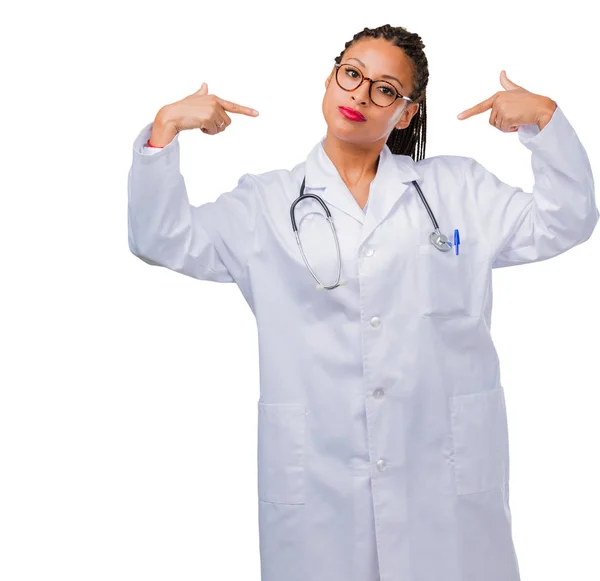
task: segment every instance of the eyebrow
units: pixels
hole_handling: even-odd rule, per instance
[[[392,79],[398,82],[403,89],[404,89],[404,87],[402,83],[397,78],[390,75],[382,75],[381,77],[383,78]],[[357,58],[353,57],[349,57],[348,60],[355,60],[364,67],[367,68],[365,64]]]

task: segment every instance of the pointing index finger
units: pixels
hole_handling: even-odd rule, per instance
[[[496,95],[493,95],[487,99],[468,109],[459,114],[458,117],[460,119],[464,119],[469,117],[473,115],[479,114],[491,108]]]
[[[225,110],[229,112],[254,116],[258,115],[258,111],[248,107],[243,106],[233,102],[217,97],[218,101]]]

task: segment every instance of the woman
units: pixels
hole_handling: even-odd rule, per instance
[[[591,168],[583,146],[555,100],[528,91],[501,77],[505,89],[465,112],[464,118],[490,110],[490,123],[502,132],[517,131],[520,142],[531,151],[535,183],[532,194],[504,183],[472,158],[450,155],[425,158],[427,62],[419,35],[387,25],[358,33],[346,45],[327,78],[322,106],[328,132],[296,167],[241,177],[236,188],[197,208],[189,204],[183,177],[179,174],[179,131],[198,127],[211,136],[228,128],[230,112],[253,115],[252,110],[208,94],[205,84],[196,94],[164,107],[135,140],[129,182],[129,246],[140,259],[205,281],[236,282],[257,319],[260,351],[260,399],[258,403],[258,491],[262,581],[518,581],[519,571],[511,535],[508,438],[504,395],[496,350],[491,338],[492,269],[549,259],[589,239],[598,219]],[[319,200],[311,196],[294,206],[301,251],[289,215],[305,178],[305,193],[318,194],[329,208],[339,243],[342,264],[340,285],[335,240]],[[440,227],[437,231],[416,185],[420,186]]]

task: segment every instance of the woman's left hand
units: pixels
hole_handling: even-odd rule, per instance
[[[506,91],[499,91],[484,101],[464,111],[457,116],[461,120],[491,109],[489,123],[503,132],[514,132],[522,125],[530,125],[537,124],[540,130],[549,122],[557,106],[554,100],[548,97],[532,93],[509,80],[504,70],[500,73],[500,82]]]

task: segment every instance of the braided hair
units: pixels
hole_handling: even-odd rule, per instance
[[[418,34],[408,32],[404,27],[393,27],[387,24],[373,29],[366,28],[354,35],[351,41],[346,42],[345,47],[339,56],[334,59],[339,65],[346,50],[361,38],[383,38],[402,48],[413,64],[413,71],[414,91],[408,97],[419,103],[419,107],[408,126],[403,129],[394,128],[388,138],[386,143],[393,154],[410,155],[414,161],[419,161],[425,157],[426,137],[426,88],[429,76],[427,59],[423,51],[424,45],[421,38]]]

